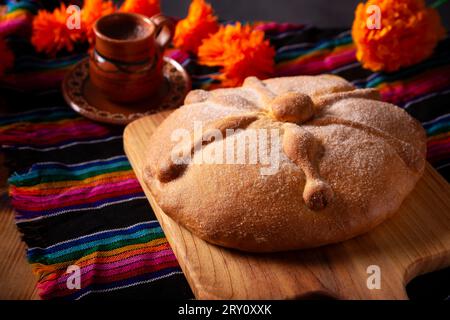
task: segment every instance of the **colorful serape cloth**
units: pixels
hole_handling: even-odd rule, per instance
[[[0,143],[12,174],[9,180],[11,202],[15,209],[17,225],[28,247],[28,258],[39,278],[38,286],[41,297],[45,299],[116,298],[192,298],[192,294],[169,245],[138,183],[123,151],[122,128],[95,123],[76,114],[62,100],[58,87],[65,71],[85,55],[77,54],[50,60],[33,55],[19,38],[10,38],[10,42],[16,53],[15,71],[2,80],[3,92],[8,92],[7,98],[20,113],[0,116]],[[276,50],[276,76],[328,73],[337,74],[351,81],[357,86],[379,88],[384,100],[392,102],[405,109],[422,123],[428,133],[428,160],[446,179],[450,178],[450,116],[447,109],[450,99],[450,41],[448,37],[441,42],[431,58],[417,65],[390,74],[372,73],[363,69],[355,59],[355,52],[349,31],[321,30],[310,26],[286,24],[260,23],[257,27],[264,30]],[[167,54],[181,63],[191,75],[194,88],[209,89],[214,82],[211,77],[219,70],[197,65],[194,57],[177,50],[170,50]],[[67,288],[69,274],[65,271],[71,265],[79,266],[81,274],[81,290]],[[12,92],[12,88],[38,92],[32,95]]]
[[[190,298],[192,295],[171,249],[124,154],[122,144],[122,129],[104,126],[87,120],[63,105],[59,107],[50,107],[1,118],[0,140],[10,166],[16,172],[9,178],[11,203],[17,212],[16,222],[28,247],[27,256],[39,278],[38,287],[40,296],[45,299],[55,298],[76,299],[100,294],[104,297],[123,295],[130,297]],[[65,273],[71,264],[80,268],[81,290],[70,290],[66,284],[71,273]]]

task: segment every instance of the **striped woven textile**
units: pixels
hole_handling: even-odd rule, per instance
[[[17,212],[16,222],[28,247],[27,255],[35,273],[39,275],[38,288],[43,299],[75,299],[124,297],[157,298],[191,298],[192,294],[169,245],[137,181],[123,152],[122,139],[123,128],[109,126],[93,122],[78,115],[66,106],[57,89],[65,71],[85,55],[80,53],[49,60],[24,49],[24,39],[10,38],[10,42],[17,56],[14,72],[1,81],[3,92],[7,87],[17,109],[27,109],[19,113],[0,116],[0,144],[12,173],[9,181],[11,202]],[[372,73],[363,69],[355,59],[355,50],[348,31],[336,30],[321,30],[310,26],[272,23],[260,23],[256,26],[265,31],[276,51],[276,76],[307,74],[334,73],[351,81],[357,86],[378,88],[384,100],[392,102],[405,109],[422,123],[428,134],[428,159],[439,172],[449,179],[450,155],[450,117],[448,112],[450,99],[450,41],[448,37],[441,42],[431,58],[417,65],[390,74]],[[169,50],[167,54],[181,63],[191,75],[194,87],[207,89],[215,84],[211,76],[218,73],[218,69],[198,66],[194,57],[178,50]],[[67,288],[67,268],[72,265],[79,266],[81,274],[81,290]],[[12,88],[38,92],[34,95],[13,94]]]
[[[16,222],[28,247],[27,255],[35,273],[39,275],[38,287],[40,296],[45,299],[55,298],[76,299],[88,296],[113,296],[118,294],[133,297],[190,298],[192,295],[171,249],[150,207],[123,151],[122,144],[122,129],[104,126],[85,119],[64,106],[39,109],[0,118],[0,139],[10,167],[16,172],[9,178],[11,202],[17,213]],[[67,285],[68,276],[67,268],[73,264],[80,268],[81,290],[70,290]]]

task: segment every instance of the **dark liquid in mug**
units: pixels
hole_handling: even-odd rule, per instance
[[[116,40],[136,40],[141,38],[145,38],[149,34],[150,30],[148,25],[143,23],[134,17],[122,15],[123,16],[114,15],[109,16],[101,20],[98,26],[98,29],[100,33],[109,38]]]

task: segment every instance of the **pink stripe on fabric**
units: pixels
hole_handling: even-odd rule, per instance
[[[62,200],[60,201],[64,201],[64,198],[71,197],[71,199],[77,199],[81,197],[86,197],[98,194],[106,193],[112,190],[120,188],[127,190],[131,188],[139,186],[139,184],[137,180],[133,178],[129,178],[120,182],[111,183],[106,180],[100,184],[93,187],[85,188],[74,187],[64,192],[54,195],[46,195],[48,196],[37,195],[29,196],[20,194],[20,189],[13,192],[11,194],[13,198],[19,201],[33,202],[35,203],[38,201],[42,202],[53,201],[51,202]]]
[[[3,136],[6,133],[11,135],[15,135],[20,134],[22,138],[25,136],[31,138],[40,138],[44,137],[50,139],[56,137],[56,138],[62,134],[66,134],[72,135],[76,133],[86,133],[87,130],[89,133],[99,131],[108,131],[104,126],[85,120],[78,120],[74,123],[69,122],[59,123],[62,121],[58,121],[47,124],[40,125],[28,124],[26,121],[22,128],[12,127],[8,129],[1,131]],[[37,128],[36,131],[31,131],[33,126]]]
[[[427,150],[428,152],[441,151],[449,152],[450,154],[450,143],[443,142],[439,144],[434,144],[430,146],[430,145],[427,146]]]
[[[124,273],[125,271],[129,271],[137,267],[148,264],[150,261],[153,266],[170,261],[176,260],[172,250],[168,248],[155,252],[150,252],[133,256],[123,260],[116,261],[112,263],[97,264],[93,263],[80,269],[82,279],[83,278],[95,271],[101,271],[102,278],[116,274]],[[65,284],[70,274],[64,273],[60,273],[58,278],[43,282],[41,284],[43,288],[48,288],[60,284]]]
[[[384,101],[388,101],[394,104],[411,100],[419,96],[425,95],[430,92],[437,91],[450,85],[450,78],[447,73],[449,68],[443,70],[439,69],[431,74],[427,73],[408,83],[401,82],[383,85],[380,91],[381,96]]]
[[[322,60],[323,56],[311,58],[315,61],[303,62],[296,62],[294,61],[283,64],[276,67],[276,76],[289,76],[303,74],[316,74],[324,72],[330,71],[338,67],[355,62],[355,50],[354,48],[342,51],[337,53],[332,53],[328,55]]]
[[[427,148],[427,157],[429,158],[433,158],[439,155],[445,155],[450,154],[450,144],[444,144],[431,148]]]
[[[9,73],[4,75],[3,78],[4,82],[13,87],[19,88],[25,91],[32,91],[47,90],[50,88],[60,88],[61,84],[66,72],[74,66],[72,65],[62,69],[54,69],[47,71],[40,71],[24,73]]]
[[[22,210],[37,212],[44,210],[51,210],[61,208],[65,206],[71,206],[75,205],[88,204],[92,202],[96,202],[108,198],[113,197],[117,197],[117,194],[112,196],[111,194],[118,191],[117,188],[113,190],[109,190],[110,192],[101,193],[97,193],[89,198],[82,195],[70,198],[64,199],[44,201],[39,200],[34,202],[31,201],[26,203],[17,199],[12,199],[11,202],[15,208]],[[129,186],[126,188],[120,189],[120,196],[123,196],[134,193],[138,193],[142,191],[141,187],[138,184],[134,186]]]
[[[91,265],[86,268],[82,268],[81,273],[81,288],[85,288],[94,283],[108,283],[104,281],[111,277],[116,277],[129,272],[136,271],[134,277],[144,273],[150,273],[155,271],[164,269],[164,265],[170,263],[177,264],[176,258],[170,248],[164,252],[168,252],[163,256],[154,258],[150,255],[142,256],[131,259],[124,260],[126,264],[115,269],[111,269],[111,267],[106,267],[106,271],[99,269],[99,266],[95,264]],[[44,283],[38,283],[38,288],[40,292],[41,296],[59,297],[74,293],[70,290],[69,290],[66,285],[69,274],[64,273],[59,277],[57,279],[48,281]],[[102,281],[97,281],[103,278],[107,278]],[[107,282],[114,281],[115,280],[111,280]]]
[[[182,51],[177,49],[173,49],[165,53],[165,56],[167,56],[175,60],[179,63],[182,64],[187,60],[190,58],[189,54],[184,51]]]
[[[305,26],[302,24],[284,23],[268,22],[265,22],[255,25],[255,29],[264,31],[265,32],[269,32],[267,31],[278,33],[282,33],[290,31],[300,30],[304,29]]]
[[[29,19],[25,16],[20,16],[22,17],[10,18],[6,18],[6,20],[1,21],[0,24],[0,36],[6,36],[16,32],[21,28],[28,27],[29,25]]]

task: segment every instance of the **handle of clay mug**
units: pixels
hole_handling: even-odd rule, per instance
[[[155,26],[156,43],[164,50],[170,43],[172,39],[174,34],[175,26],[172,19],[159,14],[151,17],[151,19]]]

